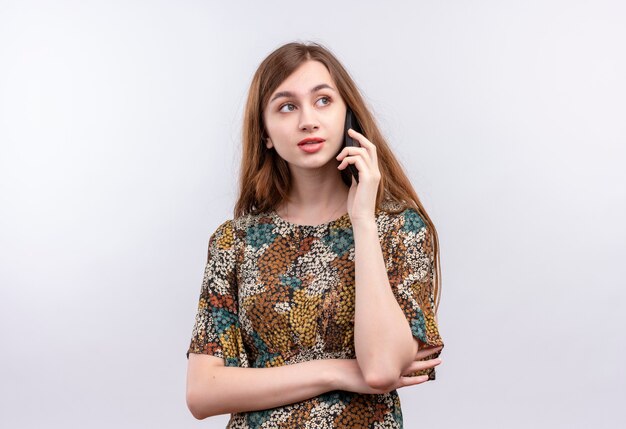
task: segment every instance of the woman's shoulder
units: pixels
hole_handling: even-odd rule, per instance
[[[227,250],[232,248],[235,242],[236,235],[232,219],[224,220],[211,232],[209,242],[209,247],[214,249]]]
[[[227,219],[223,219],[213,232],[214,235],[219,236],[226,236],[231,235],[236,236],[243,233],[243,234],[251,227],[263,223],[268,223],[270,220],[268,213],[260,213],[256,214],[248,213]]]
[[[384,200],[377,211],[377,220],[381,229],[387,232],[391,230],[418,231],[426,226],[424,219],[416,209],[410,205],[405,203],[392,200]]]
[[[269,223],[271,219],[268,212],[260,212],[258,213],[248,213],[237,216],[230,220],[234,229],[245,231],[254,226],[264,223]]]
[[[221,220],[217,227],[211,233],[209,241],[209,246],[215,250],[219,249],[221,251],[234,251],[240,249],[240,244],[245,240],[246,232],[251,225],[258,221],[254,215],[243,215]]]

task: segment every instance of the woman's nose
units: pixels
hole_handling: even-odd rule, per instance
[[[313,109],[307,108],[302,108],[300,118],[300,122],[299,126],[301,130],[306,130],[310,131],[314,129],[319,129],[319,122]]]

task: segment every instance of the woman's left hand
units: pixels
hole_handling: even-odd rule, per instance
[[[349,128],[348,134],[360,143],[361,147],[344,147],[336,158],[340,162],[338,169],[343,170],[350,164],[355,165],[358,171],[359,179],[358,184],[351,174],[352,184],[349,190],[347,205],[347,209],[352,222],[361,221],[361,220],[368,221],[375,220],[375,208],[378,189],[381,176],[378,166],[377,154],[375,145],[361,134]]]

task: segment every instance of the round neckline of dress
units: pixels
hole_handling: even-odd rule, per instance
[[[347,212],[335,219],[321,224],[315,225],[309,225],[299,224],[286,220],[277,214],[276,210],[271,210],[269,213],[272,218],[278,223],[292,227],[296,228],[305,229],[316,230],[326,228],[338,222],[347,217],[349,218],[349,213]]]

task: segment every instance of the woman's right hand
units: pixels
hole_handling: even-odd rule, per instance
[[[336,390],[343,390],[357,393],[368,394],[382,394],[390,392],[399,388],[420,384],[428,380],[428,376],[405,376],[405,374],[410,374],[420,370],[435,367],[441,363],[441,359],[420,360],[442,349],[441,345],[440,347],[425,349],[418,351],[415,359],[392,386],[385,390],[372,388],[366,382],[356,359],[333,359],[336,371],[335,386]]]

